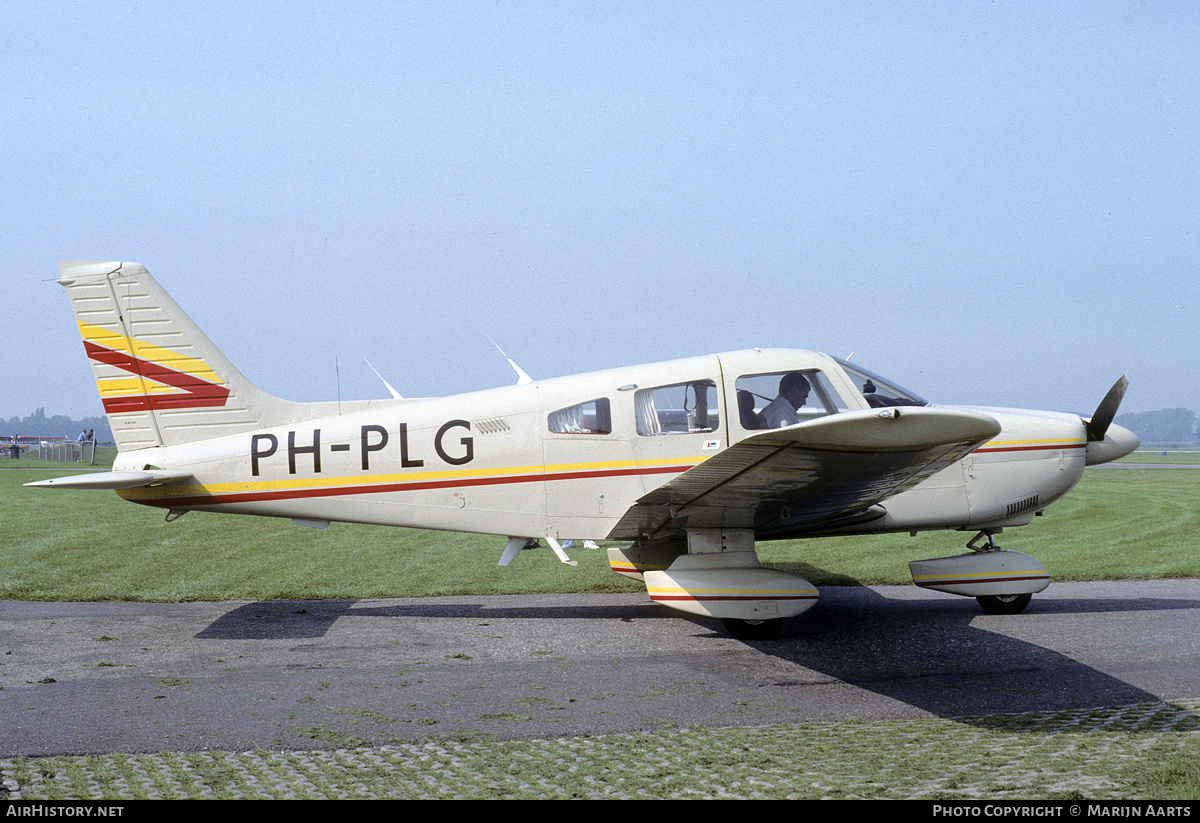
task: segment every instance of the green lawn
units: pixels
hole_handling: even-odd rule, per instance
[[[163,511],[125,503],[110,492],[30,489],[22,483],[81,470],[78,466],[47,472],[22,461],[21,469],[8,462],[0,474],[0,554],[6,572],[0,580],[0,599],[177,601],[184,600],[353,598],[579,591],[636,591],[641,587],[610,572],[605,553],[577,548],[571,552],[579,567],[561,565],[549,550],[524,553],[507,569],[496,566],[504,543],[503,538],[336,523],[321,531],[294,525],[286,520],[190,513],[173,523],[164,522]],[[1188,469],[1088,470],[1078,487],[1029,526],[1007,531],[998,538],[1001,546],[1034,555],[1060,580],[1133,579],[1200,576],[1200,555],[1188,537],[1200,527],[1200,474]],[[909,584],[908,560],[961,553],[969,533],[939,532],[922,534],[820,539],[759,544],[763,562],[798,573],[817,584]]]

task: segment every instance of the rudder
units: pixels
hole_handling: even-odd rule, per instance
[[[59,283],[66,288],[78,326],[119,451],[168,446],[257,429],[293,417],[297,405],[265,394],[242,376],[139,263],[78,261],[59,263]]]

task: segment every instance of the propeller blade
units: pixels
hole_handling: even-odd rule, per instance
[[[1123,375],[1112,387],[1101,402],[1093,415],[1086,423],[1086,427],[1088,440],[1094,442],[1103,440],[1106,433],[1115,416],[1128,384],[1127,378]]]

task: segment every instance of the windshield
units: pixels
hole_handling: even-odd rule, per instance
[[[928,406],[928,402],[919,396],[898,386],[892,382],[858,366],[851,366],[846,360],[837,360],[861,392],[871,407],[879,408],[893,406]]]

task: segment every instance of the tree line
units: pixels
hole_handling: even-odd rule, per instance
[[[1118,415],[1113,421],[1118,425],[1125,427],[1138,436],[1143,443],[1194,445],[1200,442],[1200,434],[1197,429],[1197,418],[1195,412],[1187,408],[1172,408],[1139,413],[1129,413]]]
[[[16,435],[23,437],[64,437],[70,440],[75,440],[82,430],[94,430],[96,440],[101,443],[114,441],[107,418],[102,416],[75,419],[62,415],[46,416],[44,407],[39,407],[31,414],[23,418],[13,417],[0,423],[0,436],[9,437]]]

